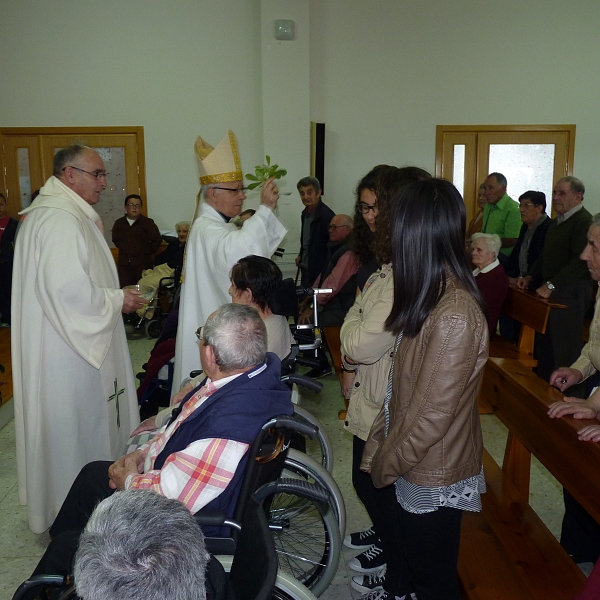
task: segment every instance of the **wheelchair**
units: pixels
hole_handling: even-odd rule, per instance
[[[267,498],[263,504],[269,528],[273,537],[281,571],[288,574],[310,589],[315,596],[321,595],[329,585],[336,573],[340,557],[343,534],[340,525],[345,526],[345,509],[339,488],[329,473],[320,465],[302,453],[289,449],[292,431],[314,438],[317,432],[314,426],[299,421],[292,416],[282,416],[272,419],[263,426],[259,435],[249,450],[248,460],[233,520],[240,522],[249,499],[256,489],[268,482],[274,481],[282,475],[297,486],[322,490],[320,501],[295,493],[296,487],[281,490]],[[207,549],[214,555],[234,555],[238,541],[238,532],[232,528],[229,538],[206,537]],[[201,510],[195,516],[204,524],[209,511]],[[275,453],[274,446],[280,449]]]
[[[180,284],[178,283],[180,279],[176,272],[175,276],[161,278],[157,289],[151,301],[147,306],[143,316],[138,318],[137,322],[133,324],[133,331],[144,331],[147,337],[155,339],[159,337],[162,331],[164,320],[172,310],[178,306],[180,293]]]
[[[223,594],[218,596],[213,600],[268,600],[272,599],[301,600],[312,600],[316,598],[306,587],[288,574],[279,570],[276,551],[270,531],[263,505],[264,501],[276,494],[288,492],[315,502],[325,502],[327,493],[316,486],[281,479],[264,485],[249,498],[243,514],[242,522],[211,516],[206,517],[204,523],[201,516],[197,517],[199,524],[217,524],[228,525],[240,533],[234,556],[223,556],[216,558],[228,575],[225,584],[217,587]],[[20,600],[38,589],[50,598],[57,600],[73,600],[77,598],[74,580],[58,576],[41,575],[32,578],[21,585],[12,600]],[[211,580],[210,567],[207,574],[207,580]]]
[[[279,580],[294,588],[299,595],[282,594],[275,597],[300,599],[314,597],[306,594],[303,585],[310,589],[312,594],[318,596],[326,589],[336,573],[341,551],[340,519],[333,507],[343,503],[339,489],[327,471],[302,453],[289,450],[289,443],[293,430],[313,438],[316,434],[316,427],[298,421],[292,416],[283,415],[270,420],[264,425],[248,451],[248,460],[233,518],[238,523],[242,522],[253,495],[259,487],[277,480],[282,475],[290,475],[285,486],[274,488],[263,499],[263,510],[279,564],[280,571]],[[224,514],[204,509],[195,514],[198,524],[219,525],[224,524],[230,528],[228,537],[205,537],[207,549],[213,555],[236,557],[241,541],[239,530],[226,521]],[[33,577],[23,584],[14,596],[15,600],[23,598],[26,592],[35,586],[42,585],[64,588],[56,598],[75,598],[72,581],[61,576]],[[236,558],[223,558],[226,565]],[[338,502],[331,502],[333,496],[337,496]]]

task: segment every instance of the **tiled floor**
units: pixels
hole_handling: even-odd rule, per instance
[[[17,495],[14,437],[14,425],[12,421],[0,433],[0,600],[9,599],[16,588],[32,571],[49,541],[48,534],[33,535],[27,527],[26,508],[19,506]],[[309,392],[302,392],[302,406],[312,412],[327,430],[333,443],[335,461],[333,474],[345,498],[347,513],[348,531],[355,531],[367,528],[370,524],[367,516],[352,490],[350,475],[351,463],[351,436],[342,429],[342,422],[338,420],[337,413],[342,404],[336,376],[330,376],[321,380],[324,384],[323,392],[319,395]],[[558,535],[562,513],[561,488],[542,466],[535,461],[532,467],[531,504],[554,534]],[[321,597],[325,600],[335,600],[359,596],[352,591],[349,584],[352,573],[344,563],[356,553],[345,549],[335,580],[330,587]],[[493,415],[482,416],[485,444],[492,455],[498,462],[502,459],[507,432]],[[147,359],[154,342],[140,337],[129,342],[136,373]]]

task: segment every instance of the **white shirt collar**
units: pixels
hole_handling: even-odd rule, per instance
[[[498,266],[500,265],[498,258],[491,263],[482,269],[477,268],[473,270],[473,275],[476,276],[481,273],[486,273],[492,270]]]

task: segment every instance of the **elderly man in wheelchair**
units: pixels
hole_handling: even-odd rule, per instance
[[[293,413],[290,389],[280,381],[280,360],[268,351],[265,325],[255,309],[244,305],[226,304],[219,308],[196,333],[200,344],[200,360],[207,379],[203,385],[193,390],[174,412],[171,421],[148,443],[113,463],[101,461],[90,463],[84,467],[76,479],[50,531],[53,541],[34,573],[65,573],[68,569],[60,545],[60,537],[84,528],[96,504],[118,490],[149,489],[170,498],[180,500],[192,514],[206,506],[233,515],[245,468],[246,452],[266,421],[277,415]],[[223,532],[218,528],[202,526],[207,535],[219,535]]]

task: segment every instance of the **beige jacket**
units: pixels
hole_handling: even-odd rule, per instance
[[[385,417],[383,409],[374,423],[365,447],[361,469],[371,469],[373,483],[380,488],[393,483],[401,476],[413,484],[429,487],[449,485],[480,473],[483,444],[477,404],[477,396],[484,367],[488,357],[488,330],[485,318],[476,300],[450,275],[445,293],[436,307],[425,321],[419,334],[413,339],[403,338],[394,360],[393,394],[390,403],[390,426],[387,439],[384,435]]]
[[[395,336],[391,333],[384,330],[384,324],[391,311],[393,300],[393,277],[391,265],[384,265],[381,270],[369,279],[370,285],[366,286],[346,315],[340,334],[342,356],[347,356],[359,364],[352,385],[345,427],[350,432],[363,440],[367,439],[371,426],[382,406],[385,396],[389,372],[392,361]]]

